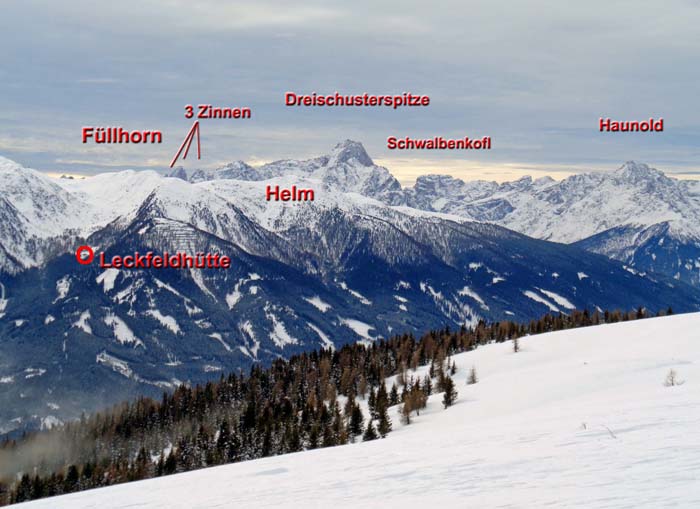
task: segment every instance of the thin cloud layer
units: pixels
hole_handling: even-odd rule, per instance
[[[662,168],[693,175],[698,169],[700,114],[695,90],[700,77],[697,56],[700,52],[700,6],[692,2],[597,1],[578,4],[555,2],[442,2],[438,5],[421,2],[249,2],[164,0],[99,3],[77,0],[63,2],[10,0],[3,3],[0,34],[3,51],[0,90],[4,105],[0,120],[0,152],[27,165],[52,171],[99,171],[124,161],[130,167],[166,167],[192,122],[183,117],[185,103],[252,107],[253,119],[242,121],[207,120],[202,124],[203,166],[214,166],[222,161],[310,157],[328,151],[340,138],[361,139],[371,155],[393,169],[402,180],[410,180],[409,169],[402,176],[400,160],[421,160],[431,167],[445,166],[461,178],[489,178],[478,168],[499,168],[508,175],[520,168],[612,168],[631,158]],[[290,108],[283,105],[285,91],[304,93],[399,93],[406,91],[431,95],[431,107],[405,110]],[[455,137],[492,136],[493,150],[478,153],[432,152],[393,152],[386,148],[386,136]],[[164,143],[157,147],[90,146],[81,144],[80,129],[84,124],[163,130]],[[603,134],[596,131],[600,116],[631,120],[663,116],[666,128],[661,134]]]

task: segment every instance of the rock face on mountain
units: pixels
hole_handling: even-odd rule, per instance
[[[182,383],[199,383],[228,372],[314,348],[334,348],[348,342],[372,342],[395,333],[419,333],[430,328],[468,326],[484,320],[527,320],[549,312],[568,312],[574,308],[627,309],[643,306],[654,312],[671,306],[677,311],[700,310],[700,292],[689,285],[629,267],[578,247],[531,238],[497,225],[473,220],[479,211],[506,218],[524,205],[517,198],[533,193],[552,206],[570,199],[557,194],[555,181],[526,179],[506,185],[478,183],[472,186],[444,177],[423,177],[413,189],[404,190],[386,169],[374,165],[360,144],[345,141],[328,155],[305,161],[280,161],[257,168],[237,163],[213,172],[188,172],[178,168],[171,179],[154,172],[123,171],[81,180],[55,180],[2,159],[1,246],[5,256],[0,263],[0,432],[38,424],[44,426],[137,394],[157,395]],[[217,252],[233,258],[231,269],[119,269],[77,264],[73,253],[80,244],[88,244],[107,257],[138,252]],[[315,189],[315,200],[305,202],[267,202],[264,191],[268,185]],[[457,210],[460,200],[473,210]]]
[[[481,222],[491,222],[536,238],[564,243],[576,243],[585,249],[621,261],[634,270],[666,276],[700,287],[700,181],[683,181],[667,177],[664,173],[647,165],[629,161],[614,171],[574,175],[561,181],[546,177],[534,180],[527,176],[513,182],[465,181],[446,175],[427,175],[418,177],[413,187],[402,189],[399,183],[385,168],[375,166],[360,143],[347,140],[336,146],[330,155],[302,161],[278,161],[255,169],[238,162],[211,172],[174,170],[171,175],[193,182],[226,178],[253,181],[295,174],[321,179],[329,188],[356,193],[375,198],[389,205],[402,205],[426,211],[446,213]]]
[[[66,191],[51,179],[36,171],[23,168],[10,160],[0,157],[0,271],[15,273],[25,268],[39,264],[56,253],[67,248],[67,244],[60,242],[62,238],[70,239],[80,226],[81,201],[72,194]]]
[[[289,175],[297,175],[319,180],[328,188],[343,193],[353,192],[371,197],[381,197],[383,201],[393,204],[401,204],[403,192],[400,183],[386,168],[375,165],[360,142],[345,140],[335,146],[330,154],[311,159],[299,161],[293,160],[281,160],[266,164],[257,168],[253,168],[240,161],[235,162],[221,168],[211,171],[195,170],[189,173],[179,167],[168,175],[192,182],[211,180],[230,179],[252,181],[266,180]]]
[[[574,175],[559,182],[549,177],[534,180],[527,176],[513,182],[465,181],[446,175],[420,175],[413,187],[402,189],[398,181],[384,168],[374,165],[361,144],[348,140],[336,146],[330,155],[302,161],[279,161],[256,168],[237,162],[213,171],[196,170],[190,173],[178,168],[171,175],[193,182],[226,178],[254,181],[295,174],[318,178],[331,188],[347,192],[354,192],[375,198],[389,205],[403,205],[426,211],[447,213],[482,222],[491,222],[536,238],[565,243],[576,243],[588,250],[619,260],[636,270],[667,276],[700,286],[700,181],[678,181],[647,165],[629,161],[615,171]],[[651,236],[665,244],[663,249],[652,249],[649,245]],[[658,236],[663,229],[663,238]]]
[[[547,177],[535,180],[528,177],[502,184],[482,181],[465,182],[448,176],[434,175],[419,177],[414,187],[405,190],[405,204],[425,210],[453,214],[479,221],[492,222],[536,238],[565,243],[574,243],[586,249],[621,261],[635,270],[668,276],[700,286],[700,182],[679,180],[667,177],[660,171],[643,164],[628,162],[615,171],[574,175],[559,182]]]

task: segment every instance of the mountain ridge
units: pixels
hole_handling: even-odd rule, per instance
[[[397,333],[419,333],[431,328],[474,326],[480,321],[529,320],[548,312],[569,313],[573,308],[609,309],[646,307],[652,314],[671,306],[676,312],[700,310],[700,291],[679,281],[628,266],[577,246],[545,241],[444,209],[438,212],[411,207],[403,201],[403,190],[386,168],[370,165],[356,144],[339,144],[334,157],[270,163],[265,171],[277,175],[270,180],[219,178],[192,183],[152,172],[113,172],[82,180],[60,179],[60,186],[27,169],[27,184],[3,195],[11,206],[6,212],[10,227],[19,224],[21,236],[0,236],[0,245],[7,253],[34,253],[24,266],[8,256],[1,272],[0,342],[5,355],[0,360],[0,430],[7,431],[69,419],[104,404],[142,394],[155,395],[180,383],[202,383],[225,370],[244,369],[319,346],[330,349],[352,341],[369,344]],[[74,250],[84,243],[109,257],[136,252],[213,252],[230,255],[234,262],[230,270],[126,270],[76,264]],[[55,237],[33,237],[27,217],[32,214],[34,188],[38,197],[47,189],[66,199],[41,213],[52,213],[47,229]],[[265,201],[265,189],[269,184],[315,188],[316,199],[306,202]],[[504,189],[550,188],[551,181],[524,179]],[[495,216],[510,204],[505,199],[502,205],[489,208]],[[85,385],[94,388],[90,395],[79,397]],[[9,172],[22,175],[22,168],[12,167]],[[378,182],[371,196],[363,194]],[[23,205],[31,214],[19,214]]]
[[[574,243],[588,250],[620,261],[639,271],[654,272],[698,286],[700,282],[700,185],[697,181],[675,179],[644,163],[628,160],[618,168],[603,172],[580,173],[558,181],[547,176],[535,179],[528,175],[513,181],[500,183],[483,180],[466,181],[450,175],[434,174],[419,176],[412,187],[403,187],[385,168],[368,165],[372,161],[359,143],[346,140],[334,149],[360,154],[360,169],[366,172],[367,186],[343,187],[339,182],[344,175],[329,176],[331,155],[300,161],[278,161],[260,167],[264,174],[257,174],[256,181],[274,175],[278,177],[295,172],[320,176],[324,182],[338,189],[352,190],[394,206],[404,206],[432,212],[441,212],[481,222],[491,222],[533,237],[557,242]],[[676,248],[653,249],[642,241],[660,228],[664,230],[664,237],[656,240]]]

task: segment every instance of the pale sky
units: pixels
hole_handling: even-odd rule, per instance
[[[183,116],[185,103],[252,107],[252,120],[201,120],[202,160],[188,156],[185,167],[215,167],[236,159],[254,163],[284,158],[307,158],[329,152],[338,141],[348,138],[362,142],[376,162],[387,167],[405,184],[421,173],[448,173],[464,179],[510,180],[523,175],[563,177],[576,172],[618,168],[626,160],[642,161],[681,178],[697,178],[700,172],[700,101],[696,98],[700,76],[700,3],[691,0],[558,2],[554,1],[447,1],[439,2],[313,1],[123,0],[119,2],[24,0],[2,0],[0,20],[0,154],[46,172],[90,174],[124,168],[166,168],[192,123]],[[430,107],[393,110],[384,108],[293,108],[284,106],[284,92],[331,94],[336,91],[346,94],[398,94],[407,91],[431,96]],[[492,136],[491,151],[391,151],[386,148],[386,137],[479,137]],[[80,127],[89,125],[162,130],[163,144],[144,146],[82,144]],[[598,133],[599,117],[628,120],[664,117],[664,133]]]

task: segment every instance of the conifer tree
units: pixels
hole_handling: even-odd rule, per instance
[[[428,398],[427,394],[417,385],[410,395],[412,409],[416,412],[417,415],[420,415],[420,410],[426,407]]]
[[[444,395],[443,396],[443,404],[445,408],[447,408],[452,405],[453,405],[458,395],[455,389],[454,381],[452,379],[449,375],[445,375],[443,382]]]
[[[400,411],[403,423],[410,426],[411,422],[410,415],[413,410],[412,405],[412,397],[407,397],[404,402],[400,409]]]
[[[364,399],[367,392],[367,381],[366,377],[363,372],[360,376],[360,378],[357,385],[358,394]]]
[[[77,487],[79,480],[79,473],[77,467],[74,465],[70,465],[67,472],[64,482],[64,491],[69,492],[74,491]]]
[[[308,449],[314,449],[318,447],[319,434],[318,425],[314,423],[311,427],[308,438]]]
[[[5,483],[1,482],[0,483],[0,505],[6,504],[10,503],[10,502],[9,498],[10,494],[8,487]]]
[[[286,437],[286,447],[289,452],[295,452],[300,451],[303,449],[300,435],[298,426],[296,424],[292,424],[287,430]]]
[[[378,413],[383,408],[387,408],[389,405],[389,400],[385,382],[382,380],[377,392],[376,401],[375,406],[376,404],[376,409]]]
[[[11,500],[11,503],[17,503],[22,502],[27,500],[31,500],[31,480],[28,474],[24,474],[15,490],[14,495]]]
[[[164,464],[163,473],[167,475],[175,473],[177,466],[177,458],[174,450],[171,450]]]
[[[343,423],[343,419],[337,400],[334,406],[334,410],[332,428],[334,441],[336,445],[342,445],[348,442],[348,435],[346,431],[345,427]]]
[[[271,430],[268,426],[265,430],[263,434],[263,438],[261,456],[264,457],[270,456],[272,452],[272,437]]]
[[[162,476],[164,473],[164,462],[165,464],[164,455],[162,450],[158,460],[156,468],[156,476]]]
[[[478,378],[477,373],[475,366],[472,366],[470,370],[469,375],[467,379],[467,385],[470,385],[475,384],[478,382]]]
[[[82,489],[87,489],[93,487],[94,466],[89,460],[84,466],[81,473],[81,479],[80,483]],[[150,473],[147,467],[145,474],[147,475]]]
[[[367,427],[363,435],[363,441],[369,441],[374,440],[378,438],[377,433],[377,432],[374,427],[372,420],[370,419],[368,423]]]
[[[396,385],[397,384],[393,384],[392,387],[389,397],[389,406],[393,406],[399,403],[399,399],[398,392]]]
[[[328,447],[335,446],[337,443],[331,425],[325,425],[323,431],[322,443],[322,447]]]
[[[358,404],[355,404],[353,408],[350,420],[349,431],[350,436],[356,436],[361,434],[363,429],[363,423],[364,419],[361,408]]]
[[[370,412],[370,416],[374,416],[376,411],[376,394],[373,388],[371,386],[369,389],[368,403],[368,407]]]
[[[149,473],[150,459],[144,447],[140,447],[138,455],[133,466],[133,471],[132,475],[135,480],[145,479]]]
[[[37,475],[35,475],[32,481],[30,492],[30,499],[37,499],[46,496],[46,488],[44,483],[42,479]]]
[[[391,421],[388,415],[387,407],[384,405],[378,409],[378,413],[379,413],[377,430],[382,438],[385,438],[387,434],[391,431],[392,427]]]
[[[351,392],[348,396],[346,402],[344,406],[344,414],[347,420],[349,421],[351,417],[352,412],[356,403],[355,404],[355,399],[353,393]]]
[[[423,392],[428,396],[430,396],[432,392],[432,383],[431,379],[429,375],[426,375],[424,379],[423,386]]]
[[[224,419],[219,427],[218,437],[216,441],[216,448],[220,457],[223,458],[228,458],[228,451],[230,447],[231,443],[231,435],[230,426],[228,420]]]

